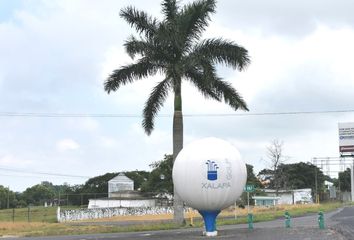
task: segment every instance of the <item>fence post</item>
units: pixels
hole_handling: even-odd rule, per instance
[[[13,208],[12,215],[12,220],[14,224],[15,221],[15,208]]]
[[[57,211],[57,222],[61,223],[59,222],[61,222],[60,210],[60,206],[58,206]]]
[[[49,208],[45,208],[44,211],[44,219],[41,221],[46,222],[47,218],[47,209]]]
[[[30,211],[30,204],[28,207],[28,222],[32,221],[31,220]]]
[[[285,215],[285,226],[286,228],[290,228],[291,226],[291,219],[290,215],[288,211],[286,211],[284,217]]]
[[[324,215],[322,211],[321,210],[318,214],[318,219],[319,227],[320,229],[324,229],[325,228],[324,223]]]
[[[247,215],[248,229],[251,230],[253,229],[253,214],[250,213]]]

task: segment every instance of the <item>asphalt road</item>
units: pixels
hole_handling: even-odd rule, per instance
[[[331,217],[331,221],[333,221],[334,222],[333,227],[336,231],[340,233],[346,237],[346,239],[354,239],[354,207],[345,207],[343,210],[338,212]]]
[[[254,224],[254,230],[248,230],[246,224],[222,226],[218,227],[218,237],[208,238],[202,236],[202,229],[198,228],[192,229],[183,229],[163,231],[138,232],[130,233],[99,234],[91,235],[65,236],[30,238],[21,238],[27,240],[52,240],[56,239],[63,240],[109,240],[116,239],[120,240],[125,239],[133,240],[152,239],[170,240],[183,239],[189,240],[192,239],[214,239],[263,240],[276,240],[280,239],[293,240],[337,240],[354,239],[354,207],[347,207],[324,215],[325,216],[326,229],[322,230],[318,228],[317,215],[311,215],[300,217],[292,218],[291,223],[291,228],[286,229],[284,226],[284,220],[281,219],[267,222],[257,223]]]

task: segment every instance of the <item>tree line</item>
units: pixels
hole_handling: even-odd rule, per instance
[[[70,185],[65,183],[61,185],[55,185],[50,182],[46,181],[28,188],[22,192],[14,192],[7,188],[0,185],[0,209],[9,208],[45,205],[45,203],[55,205],[74,205],[78,206],[87,205],[89,199],[96,198],[106,198],[108,195],[108,181],[118,175],[118,172],[113,172],[91,178],[83,184],[75,185]],[[324,174],[318,167],[310,163],[301,162],[288,164],[281,163],[275,168],[266,168],[262,170],[256,176],[253,165],[247,164],[247,184],[251,184],[255,185],[257,194],[261,195],[264,188],[285,190],[294,189],[311,188],[313,194],[326,191],[325,180],[332,182],[342,191],[350,191],[350,168],[339,174],[339,179],[332,179]],[[173,194],[172,170],[173,162],[173,155],[165,155],[162,160],[155,162],[150,165],[152,171],[141,171],[137,170],[124,172],[125,175],[134,181],[134,189],[148,196],[164,193]],[[242,195],[241,202],[245,199],[245,195]]]
[[[61,185],[55,185],[51,182],[45,181],[30,187],[22,192],[15,192],[10,190],[10,189],[0,185],[0,209],[32,206],[55,205],[73,205],[80,206],[87,205],[89,199],[96,198],[104,198],[108,197],[108,181],[116,176],[121,172],[111,172],[113,173],[108,173],[88,179],[84,184],[72,185],[65,183]],[[139,171],[139,170],[123,172],[126,176],[134,181],[134,190],[140,191],[144,194],[150,196],[156,193],[173,193],[172,174],[173,159],[171,155],[165,155],[161,161],[154,162],[149,166],[153,169],[150,171]]]

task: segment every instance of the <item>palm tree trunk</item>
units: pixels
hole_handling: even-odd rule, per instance
[[[174,110],[173,127],[173,160],[174,162],[179,152],[182,150],[183,146],[183,122],[182,105],[181,92],[181,88],[182,87],[178,86],[175,89]],[[174,210],[174,220],[176,223],[181,225],[185,223],[184,216],[183,206],[183,202],[176,192],[175,187],[174,190],[174,200],[173,204]]]

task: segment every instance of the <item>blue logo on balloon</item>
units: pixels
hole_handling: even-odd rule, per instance
[[[207,179],[211,181],[217,180],[217,169],[219,168],[215,162],[210,160],[207,160],[206,164],[208,169],[207,172]]]

